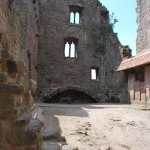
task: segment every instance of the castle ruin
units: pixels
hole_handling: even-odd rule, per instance
[[[41,134],[41,129],[43,124],[32,115],[31,108],[33,103],[33,99],[32,95],[34,94],[36,98],[43,102],[71,102],[75,103],[94,102],[106,102],[109,100],[116,103],[116,98],[120,98],[120,102],[124,102],[122,98],[123,90],[126,86],[130,92],[128,98],[142,100],[147,96],[142,93],[141,86],[149,85],[149,47],[149,26],[149,7],[150,5],[148,0],[144,2],[140,0],[136,1],[138,5],[137,9],[138,17],[137,56],[132,58],[129,46],[121,46],[116,33],[114,33],[112,28],[109,28],[109,34],[104,34],[101,42],[100,29],[106,29],[106,27],[100,28],[106,23],[108,23],[109,15],[109,11],[97,0],[8,0],[0,0],[0,89],[0,145],[3,150],[28,150],[26,149],[40,150],[42,141]],[[35,95],[36,82],[37,81],[37,91]],[[123,72],[115,72],[119,66],[118,71],[125,71]],[[128,76],[127,80],[124,75]],[[128,80],[128,84],[124,83]],[[140,59],[142,61],[135,61]],[[135,90],[139,88],[140,90]]]
[[[44,102],[60,102],[66,99],[70,100],[73,102],[84,102],[84,100],[88,100],[88,102],[104,102],[108,99],[108,95],[106,95],[106,89],[109,90],[116,91],[123,87],[123,73],[117,73],[116,70],[120,63],[122,59],[122,54],[119,47],[121,45],[117,37],[117,33],[113,33],[113,30],[107,35],[106,40],[106,52],[104,53],[101,51],[104,49],[98,42],[97,38],[105,35],[98,35],[99,29],[104,23],[108,22],[109,18],[109,12],[99,1],[95,0],[91,1],[87,0],[73,0],[69,1],[63,0],[50,0],[42,1],[44,0],[39,0],[39,21],[38,25],[39,37],[38,39],[39,43],[37,59],[37,74],[38,89],[42,96]],[[102,30],[108,30],[104,26]]]

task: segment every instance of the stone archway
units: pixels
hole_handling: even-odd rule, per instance
[[[76,91],[81,92],[87,95],[93,99],[96,101],[94,102],[102,102],[104,101],[105,97],[105,94],[104,93],[99,96],[97,95],[95,91],[91,91],[88,89],[82,88],[78,86],[66,86],[64,87],[52,88],[48,88],[44,89],[41,95],[41,98],[43,102],[45,102],[59,94],[65,91],[69,91],[68,90],[72,91]],[[104,96],[104,99],[103,98]]]

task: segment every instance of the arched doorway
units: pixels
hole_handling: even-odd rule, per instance
[[[95,91],[91,91],[88,89],[82,88],[78,86],[67,86],[63,87],[53,88],[48,88],[44,89],[41,95],[41,99],[43,102],[50,103],[50,102],[53,103],[63,102],[67,101],[65,102],[71,101],[73,103],[87,103],[100,102],[102,99],[102,97],[98,96],[97,95]]]
[[[75,104],[80,103],[96,103],[96,100],[95,100],[90,96],[89,95],[84,93],[84,92],[72,90],[67,90],[62,92],[61,92],[54,96],[49,99],[48,99],[44,102],[49,103],[69,103],[67,104],[73,103],[77,103]]]

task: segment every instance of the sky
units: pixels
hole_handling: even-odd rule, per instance
[[[132,55],[134,56],[136,53],[136,39],[137,31],[136,14],[136,0],[100,0],[101,3],[108,9],[110,14],[113,12],[118,20],[119,21],[115,24],[114,31],[119,34],[118,35],[120,41],[122,45],[129,45],[129,46],[132,50]]]

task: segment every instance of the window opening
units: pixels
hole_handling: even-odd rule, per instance
[[[68,42],[65,44],[65,57],[69,57],[69,48],[70,46]]]
[[[77,39],[72,37],[69,37],[65,39],[65,48],[64,53],[65,57],[69,57],[72,58],[77,57],[77,52],[76,48],[77,46],[77,42],[78,40]]]
[[[75,57],[75,44],[72,42],[70,50],[70,57]]]
[[[70,23],[74,23],[75,17],[74,13],[73,12],[72,10],[70,13]]]
[[[80,15],[77,11],[75,14],[75,24],[80,24]]]
[[[81,22],[81,14],[83,7],[81,6],[73,5],[68,6],[70,7],[70,23],[75,24],[80,24]]]
[[[70,14],[70,23],[76,24],[80,24],[80,13],[79,12],[75,12],[71,11]]]
[[[94,80],[98,81],[98,68],[91,68],[91,79]]]

